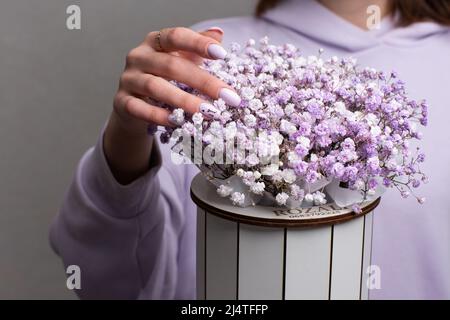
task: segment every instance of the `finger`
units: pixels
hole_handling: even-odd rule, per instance
[[[223,38],[224,32],[220,27],[211,27],[206,30],[202,32],[200,32],[201,35],[209,37],[221,43]]]
[[[212,59],[223,59],[227,53],[225,49],[221,46],[219,42],[212,38],[200,34],[190,29],[178,27],[176,28],[172,28],[164,29],[159,32],[154,32],[150,33],[147,40],[152,48],[158,51],[161,49],[165,52],[181,51],[192,52],[202,57]]]
[[[225,83],[209,73],[205,70],[200,68],[192,62],[182,58],[163,53],[155,52],[153,55],[152,59],[142,59],[140,63],[142,70],[149,70],[145,73],[150,73],[164,78],[178,81],[198,90],[214,99],[221,98],[227,103],[232,106],[238,106],[241,101],[240,97]]]
[[[195,64],[197,65],[201,65],[203,63],[204,59],[204,58],[194,53],[188,52],[178,52],[175,54],[176,53],[171,53],[174,54],[187,60],[191,61]]]
[[[174,107],[181,108],[187,112],[193,114],[191,113],[199,112],[201,104],[205,102],[201,99],[178,88],[164,79],[150,74],[140,73],[133,73],[131,74],[125,74],[123,77],[122,84],[127,91],[130,91],[137,95],[149,97],[155,100],[169,105]]]
[[[119,97],[120,101],[119,103],[124,112],[125,112],[131,116],[149,123],[152,123],[163,126],[173,126],[169,120],[169,111],[165,109],[152,105],[139,98],[127,94],[123,94]]]
[[[222,29],[218,27],[212,27],[202,32],[199,33],[204,36],[209,37],[219,42],[222,42],[223,35],[224,33]],[[203,60],[203,58],[195,53],[189,52],[180,52],[180,56],[193,62],[198,65],[202,64]]]

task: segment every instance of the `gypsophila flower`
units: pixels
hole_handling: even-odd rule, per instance
[[[316,205],[322,205],[326,203],[326,195],[323,193],[319,191],[316,191],[316,192],[312,194],[314,203]]]
[[[358,214],[362,212],[361,206],[359,204],[356,204],[352,205],[352,211],[357,214]]]
[[[299,201],[303,200],[304,196],[305,196],[304,192],[305,191],[298,186],[299,185],[293,184],[290,186],[291,194],[292,198],[297,201]]]
[[[286,204],[286,202],[289,197],[289,195],[283,192],[276,195],[276,200],[277,204],[281,206]]]
[[[178,128],[166,127],[160,141],[181,144],[186,137],[199,141],[203,148],[208,147],[226,154],[227,163],[202,163],[201,170],[218,179],[226,179],[236,174],[254,194],[270,193],[279,205],[285,205],[291,196],[294,200],[303,199],[306,205],[323,204],[327,196],[310,189],[311,185],[319,183],[323,180],[343,182],[351,190],[360,192],[364,197],[376,194],[380,187],[398,188],[402,197],[414,196],[421,204],[423,198],[416,195],[414,191],[429,180],[420,168],[426,157],[419,149],[415,151],[410,147],[411,141],[423,139],[419,127],[428,124],[428,105],[426,101],[415,101],[408,98],[404,84],[395,72],[387,73],[370,68],[360,68],[354,59],[333,57],[327,60],[319,56],[305,56],[294,46],[290,44],[275,46],[266,37],[258,41],[250,40],[243,46],[233,43],[226,58],[222,60],[205,60],[202,67],[235,89],[242,99],[239,107],[231,107],[222,99],[212,100],[200,92],[176,81],[171,82],[188,93],[196,95],[213,105],[217,112],[213,118],[205,117],[200,113],[185,114],[183,110],[162,103],[158,106],[172,111],[168,120]],[[224,187],[219,187],[221,195],[231,192],[231,201],[238,206],[246,203],[246,193],[230,191]]]
[[[183,124],[185,120],[184,115],[184,110],[180,108],[177,108],[173,110],[173,111],[169,116],[169,121],[170,121],[174,124],[179,126]]]
[[[253,193],[260,195],[264,193],[265,189],[265,183],[263,182],[254,182],[250,187],[250,191]]]
[[[233,192],[230,198],[230,199],[234,205],[242,206],[244,203],[245,199],[245,195],[243,193],[237,192]]]
[[[201,125],[204,119],[202,114],[198,113],[196,113],[192,116],[192,120],[195,125]]]
[[[231,194],[233,190],[232,188],[225,185],[220,185],[218,189],[217,188],[217,193],[222,197],[227,197]]]
[[[304,201],[308,203],[308,204],[312,204],[314,201],[314,196],[311,194],[309,193],[304,196]]]

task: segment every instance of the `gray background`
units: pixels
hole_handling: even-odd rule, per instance
[[[99,0],[73,1],[51,0],[0,0],[0,144],[1,148],[0,167],[0,299],[58,299],[75,298],[74,294],[65,287],[65,274],[61,263],[48,246],[48,227],[60,204],[77,162],[85,150],[93,144],[111,108],[111,103],[126,53],[140,42],[149,31],[176,25],[188,26],[200,20],[236,15],[245,15],[253,12],[254,0]],[[66,7],[72,4],[80,5],[82,13],[80,31],[69,31],[66,27]]]

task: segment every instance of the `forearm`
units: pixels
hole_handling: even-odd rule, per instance
[[[77,291],[80,297],[88,299],[117,298],[135,299],[139,296],[144,285],[155,286],[156,292],[153,297],[163,296],[168,293],[161,286],[152,282],[154,278],[150,279],[149,272],[152,272],[151,276],[157,278],[158,275],[164,278],[164,270],[157,266],[166,263],[166,258],[160,255],[160,251],[166,251],[164,242],[175,241],[166,239],[163,231],[166,227],[166,216],[170,214],[166,204],[160,195],[161,191],[157,174],[160,170],[160,154],[156,143],[152,156],[159,165],[154,166],[132,183],[125,186],[118,184],[109,167],[102,151],[104,148],[101,137],[96,146],[85,154],[79,164],[73,180],[59,212],[52,225],[50,238],[52,246],[61,257],[65,265],[78,265],[82,273],[82,289]]]
[[[128,124],[121,119],[114,111],[111,115],[104,133],[103,142],[104,152],[109,166],[114,176],[119,183],[125,185],[130,183],[147,172],[151,165],[150,160],[154,137],[147,134],[147,125],[142,122],[137,123],[135,122]]]

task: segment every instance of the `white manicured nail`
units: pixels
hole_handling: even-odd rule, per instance
[[[219,110],[212,105],[207,103],[202,103],[199,108],[201,113],[206,117],[209,118],[213,118],[217,115],[219,114]]]
[[[221,46],[217,44],[212,44],[208,46],[208,53],[211,58],[216,59],[224,59],[227,54],[227,51]]]
[[[228,105],[236,107],[239,106],[241,102],[241,99],[238,94],[230,89],[226,88],[222,88],[219,93],[219,97],[225,101]]]
[[[218,32],[222,34],[224,34],[224,32],[222,28],[215,26],[213,27],[211,27],[206,30],[209,31],[214,31]]]

